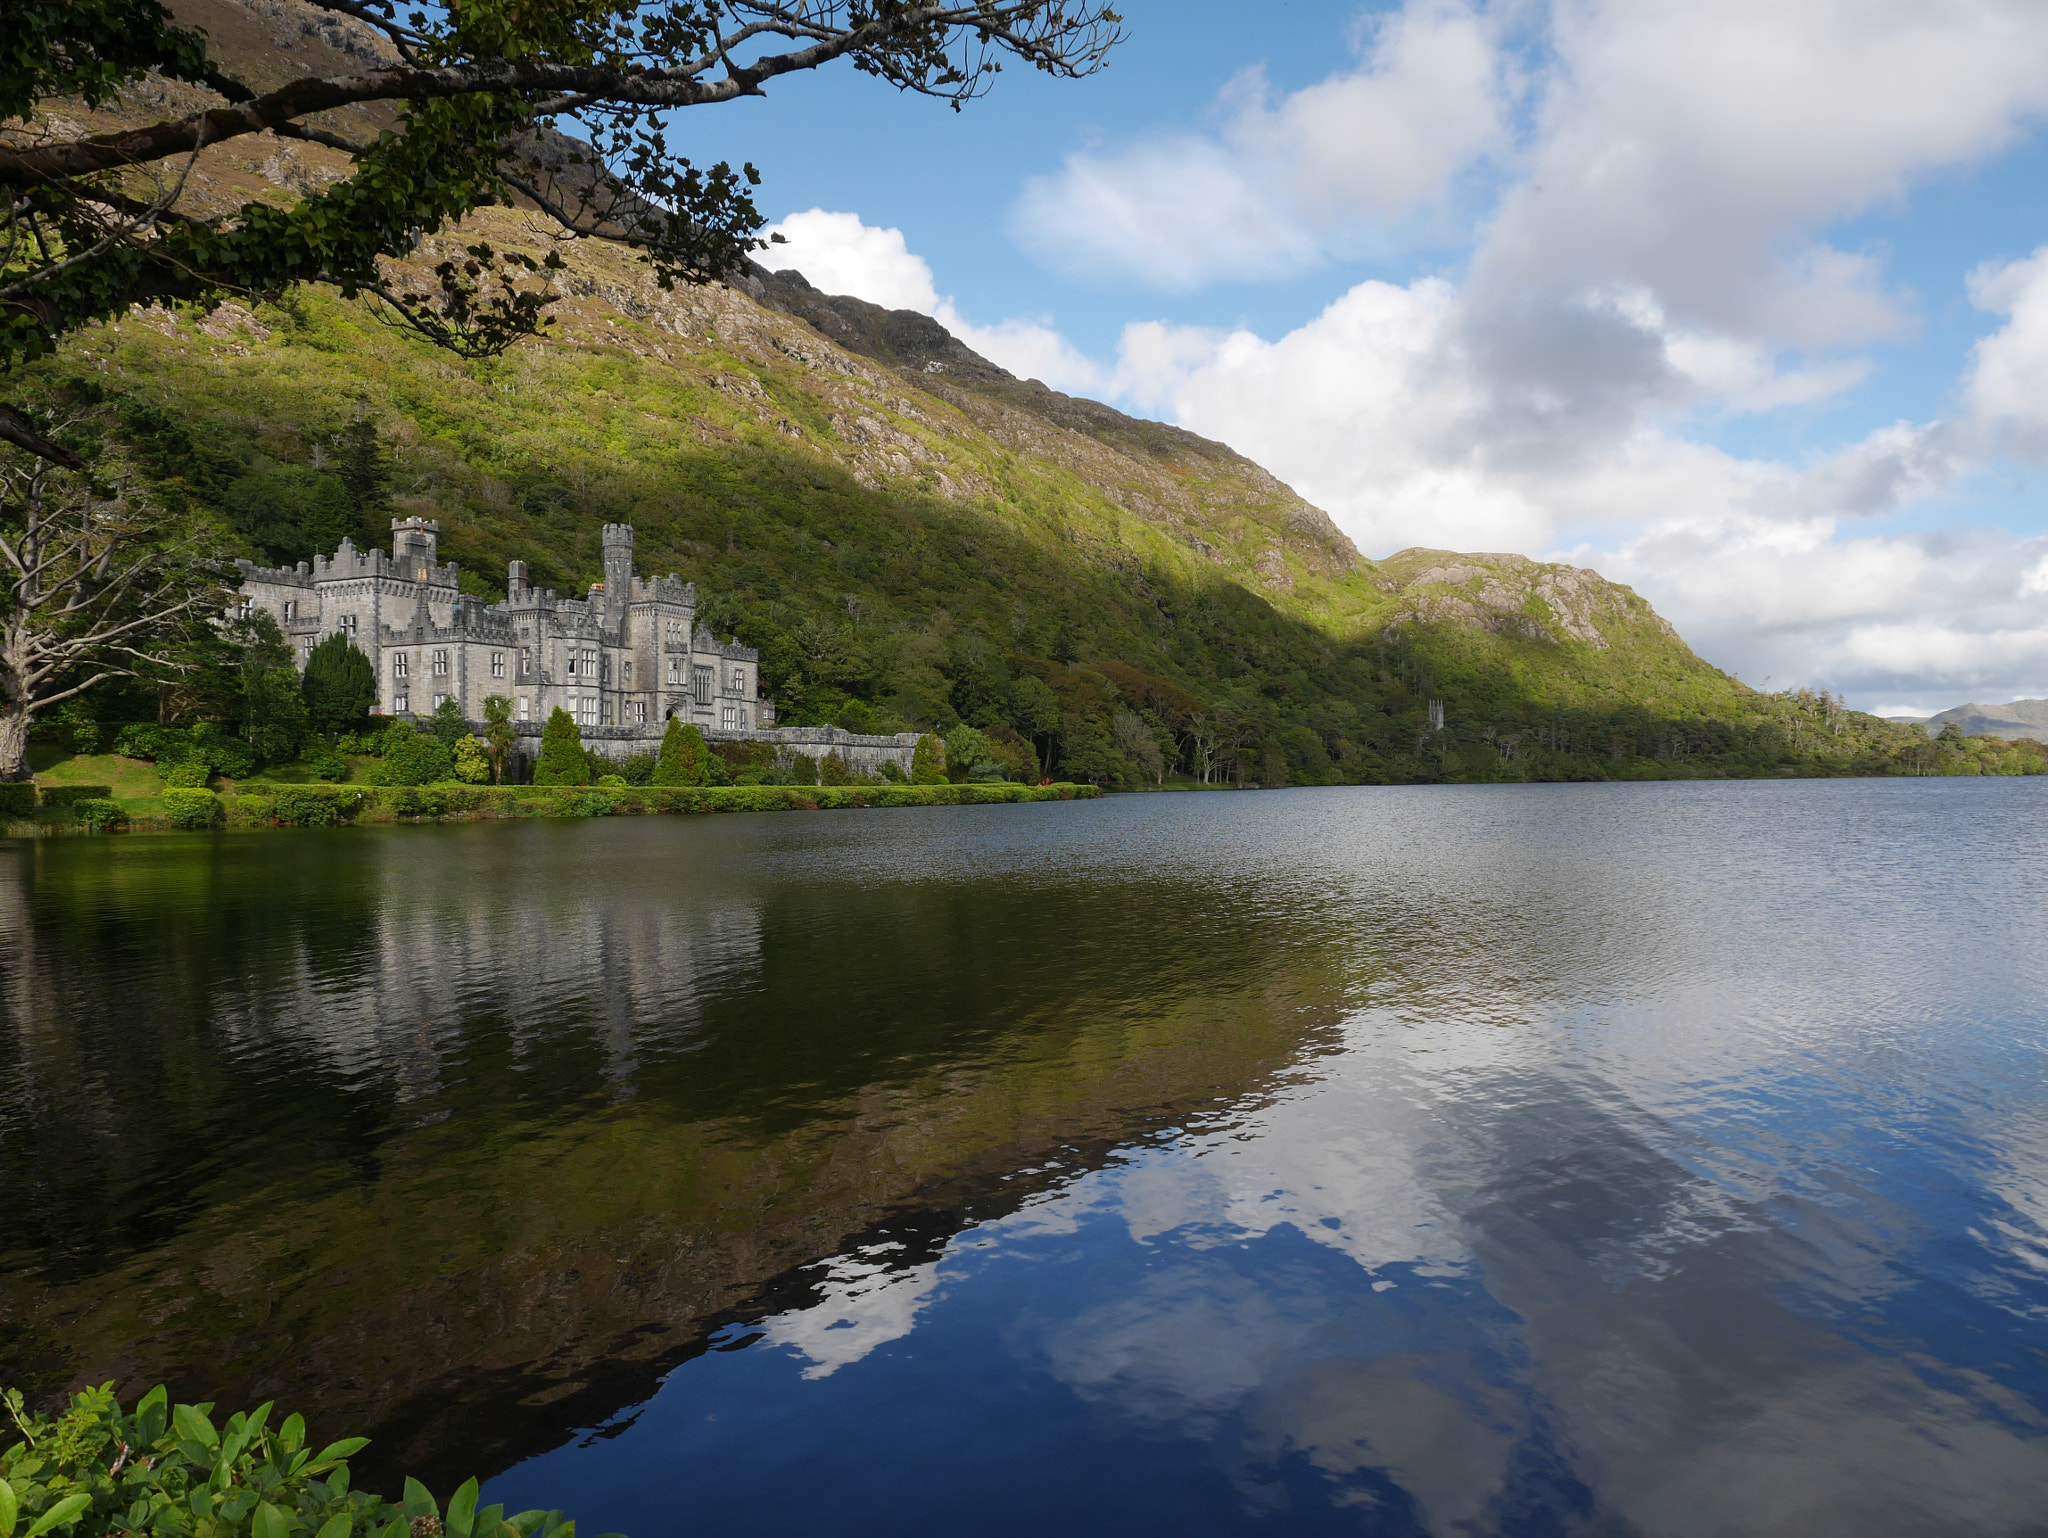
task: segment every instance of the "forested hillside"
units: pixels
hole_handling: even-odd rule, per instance
[[[601,574],[600,525],[635,524],[641,569],[695,579],[711,625],[757,646],[784,721],[890,729],[968,723],[1029,738],[1048,772],[1132,786],[1179,776],[1266,784],[1806,772],[1982,772],[1998,754],[1930,748],[1923,734],[1844,711],[1823,696],[1761,696],[1705,663],[1637,595],[1590,572],[1508,556],[1417,550],[1367,561],[1319,510],[1227,447],[1010,378],[921,316],[819,294],[796,276],[756,273],[743,288],[661,290],[628,251],[591,241],[556,246],[529,215],[500,207],[420,250],[415,277],[476,241],[565,260],[552,330],[493,361],[466,363],[325,289],[299,289],[285,306],[182,314],[150,309],[76,340],[21,381],[20,397],[56,418],[88,412],[168,504],[212,518],[240,551],[279,562],[304,559],[348,534],[383,544],[393,514],[432,515],[469,591],[498,594],[507,559],[527,560],[534,583],[577,591]],[[310,26],[283,0],[187,0],[176,9],[281,72],[305,67],[294,52],[370,47],[329,16]],[[288,198],[338,171],[336,151],[263,137],[202,156],[195,196]]]

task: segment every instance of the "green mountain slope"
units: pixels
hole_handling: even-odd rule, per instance
[[[600,525],[634,523],[642,570],[681,572],[708,596],[707,621],[756,645],[786,721],[1015,730],[1061,773],[1132,785],[1170,774],[1268,783],[1882,770],[1917,733],[1842,711],[1822,697],[1763,697],[1705,663],[1637,595],[1590,572],[1513,557],[1416,550],[1369,562],[1316,507],[1226,446],[1010,377],[923,316],[818,293],[795,275],[757,272],[740,288],[662,292],[627,251],[588,242],[559,248],[568,263],[552,333],[490,364],[463,364],[324,291],[303,290],[283,309],[138,314],[77,342],[20,384],[52,407],[94,396],[110,406],[164,496],[217,512],[250,554],[302,560],[348,533],[380,540],[392,512],[433,515],[470,591],[498,593],[506,560],[526,559],[534,582],[571,590],[600,576]],[[325,67],[368,45],[330,16],[294,32],[291,0],[180,0],[179,11],[279,70]],[[248,140],[207,152],[193,185],[223,207],[337,175],[343,159],[320,146]],[[343,428],[367,419],[391,448],[391,505],[365,513],[340,462]],[[421,249],[418,270],[480,237],[537,254],[549,238],[528,214],[495,208]]]

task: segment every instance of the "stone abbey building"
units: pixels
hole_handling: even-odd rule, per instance
[[[859,772],[875,772],[885,758],[907,769],[915,735],[863,738],[832,727],[774,731],[774,703],[761,695],[757,652],[698,626],[696,586],[673,576],[645,579],[633,571],[634,532],[628,524],[603,526],[604,578],[581,600],[530,586],[521,560],[509,564],[506,599],[495,604],[458,592],[458,565],[437,563],[438,522],[409,516],[392,520],[393,550],[359,551],[345,538],[335,554],[289,568],[264,568],[242,561],[241,613],[264,609],[277,620],[301,668],[317,643],[342,633],[373,662],[378,680],[376,714],[425,717],[453,698],[466,719],[479,723],[487,696],[506,696],[528,759],[550,712],[560,706],[577,722],[588,745],[617,758],[648,750],[672,716],[697,725],[711,739],[766,741],[816,757],[835,751]]]

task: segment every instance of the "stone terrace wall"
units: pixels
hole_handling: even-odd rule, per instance
[[[792,727],[784,728],[735,730],[701,729],[708,743],[744,742],[773,745],[784,762],[798,753],[820,760],[835,752],[855,775],[878,775],[884,762],[893,762],[908,777],[918,733],[904,733],[886,736],[856,734],[837,727]],[[585,747],[619,764],[637,753],[657,753],[666,724],[642,726],[585,726],[581,730]],[[540,750],[543,722],[515,722],[516,739],[512,752],[512,780],[529,781]],[[471,730],[481,735],[482,723],[472,723]]]

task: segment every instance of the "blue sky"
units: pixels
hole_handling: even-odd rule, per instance
[[[767,99],[682,116],[675,137],[698,160],[753,159],[766,175],[761,206],[792,238],[765,257],[829,288],[930,311],[1007,368],[1229,441],[1325,507],[1371,556],[1412,545],[1513,550],[1590,565],[1643,591],[1707,657],[1751,680],[1833,687],[1864,708],[1903,710],[2048,693],[2048,256],[2031,260],[2048,241],[2048,7],[2035,0],[1716,0],[1414,0],[1368,7],[1331,0],[1124,0],[1128,38],[1098,77],[1062,83],[1019,69],[960,113],[843,70],[777,83]]]

